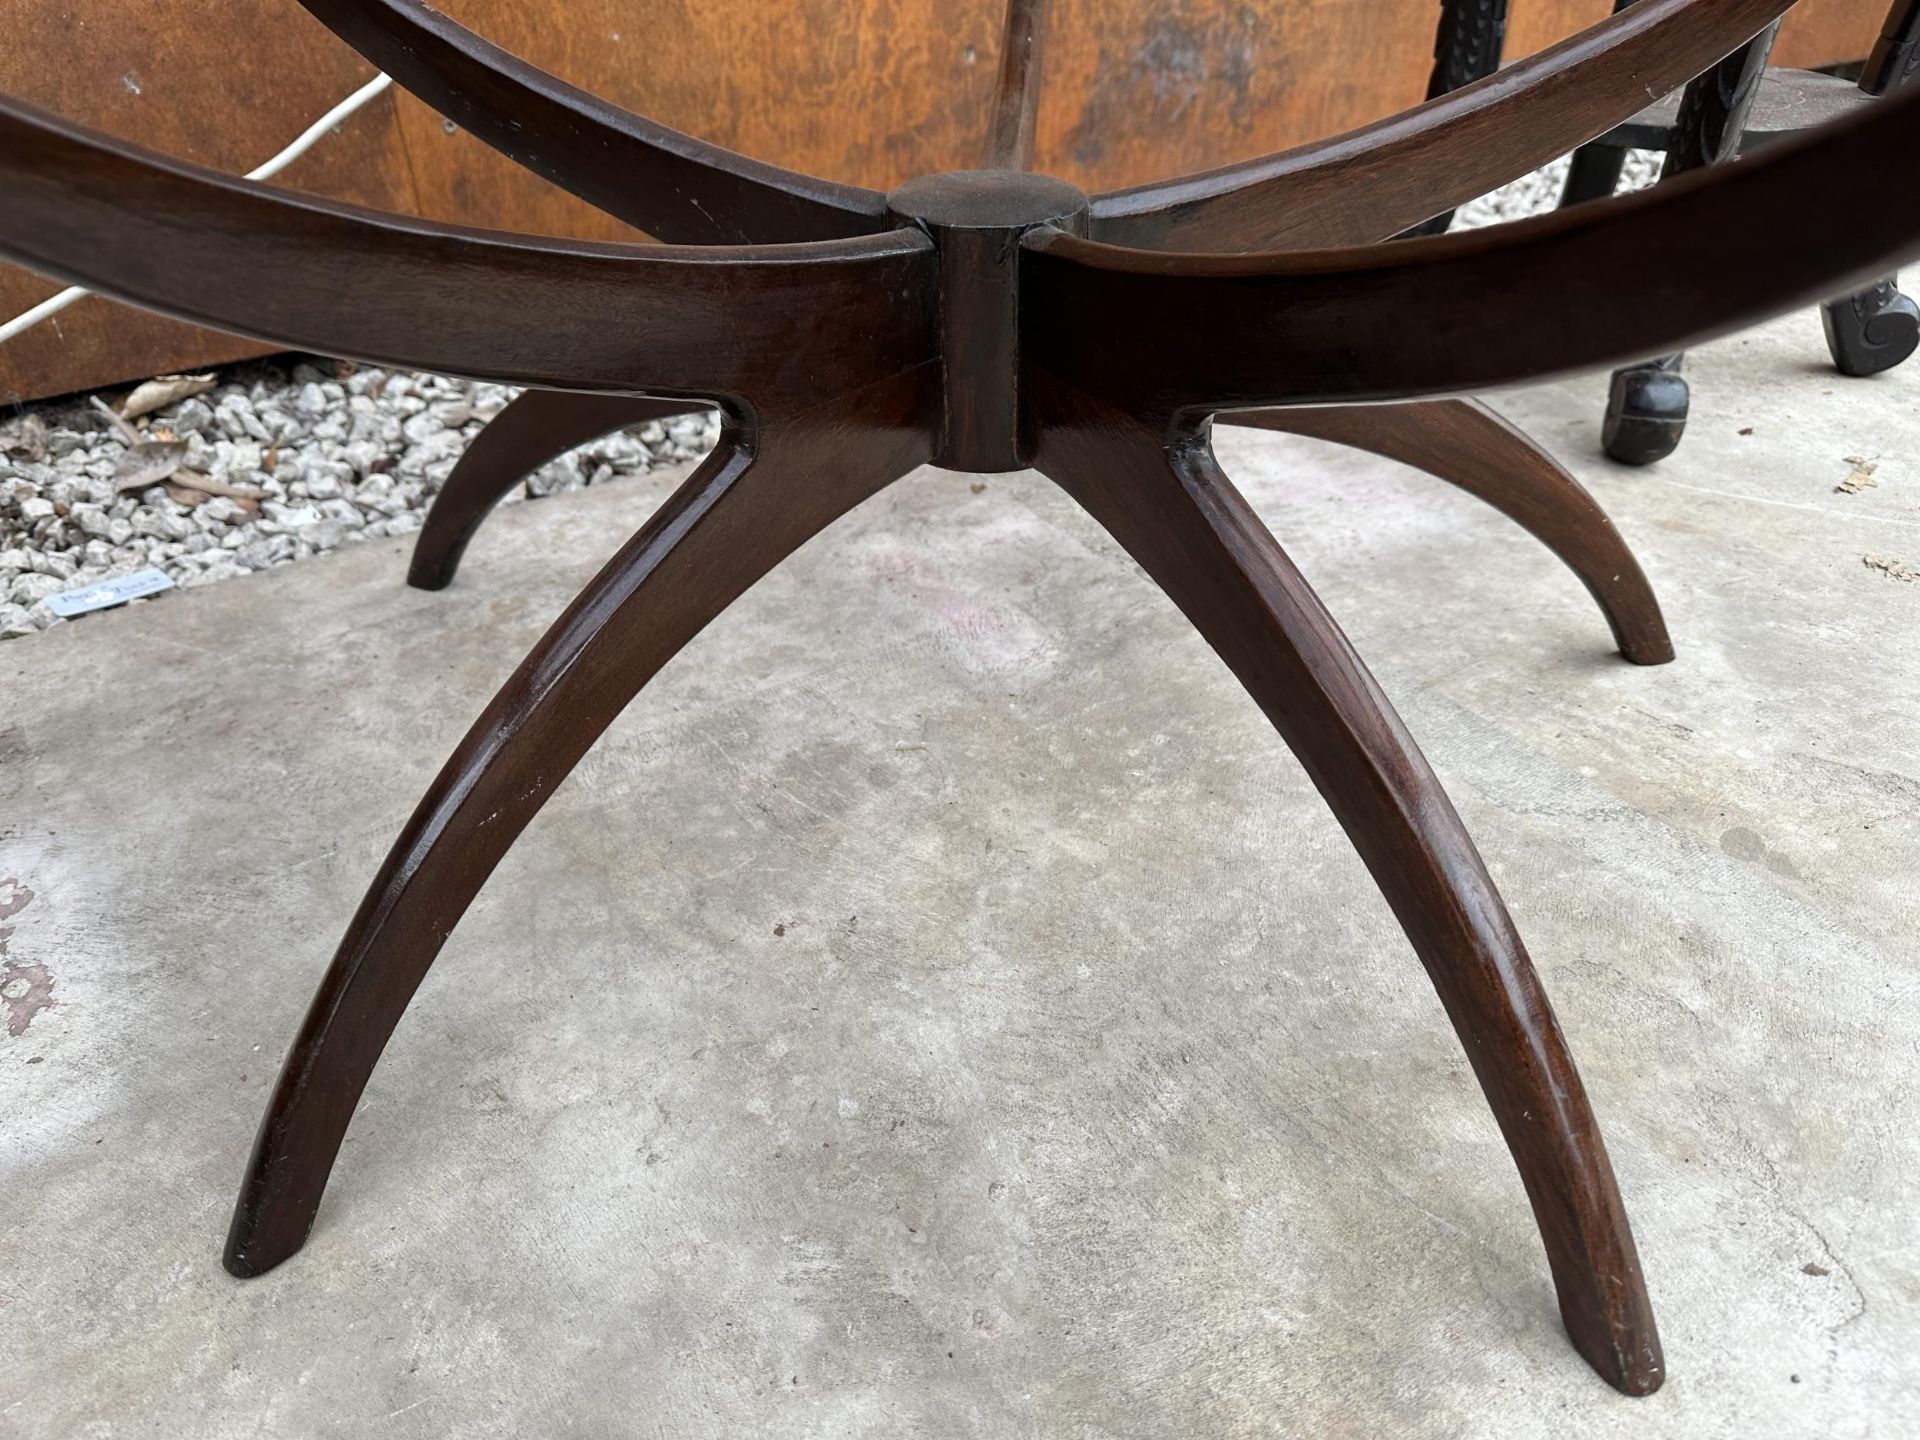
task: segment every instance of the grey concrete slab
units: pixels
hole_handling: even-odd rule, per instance
[[[1501,400],[1589,479],[1641,553],[1677,632],[1679,662],[1645,670],[1619,662],[1578,584],[1504,519],[1406,469],[1285,437],[1222,432],[1220,453],[1380,672],[1488,857],[1554,997],[1609,1137],[1668,1343],[1668,1388],[1637,1402],[1608,1391],[1566,1345],[1520,1184],[1414,955],[1299,769],[1213,656],[1093,526],[1037,478],[913,477],[809,547],[670,666],[548,805],[455,935],[370,1087],[308,1249],[265,1279],[237,1283],[217,1263],[232,1190],[276,1066],[334,941],[391,837],[466,723],[576,586],[666,492],[657,479],[503,511],[444,595],[404,590],[402,547],[389,543],[129,609],[0,646],[0,872],[11,1032],[0,1035],[0,1432],[12,1436],[1901,1436],[1920,1433],[1920,944],[1920,586],[1863,564],[1865,554],[1920,567],[1920,369],[1861,384],[1826,373],[1812,315],[1699,355],[1693,432],[1675,461],[1636,473],[1594,460],[1599,382],[1562,383]],[[1877,460],[1875,487],[1837,494],[1852,455]]]

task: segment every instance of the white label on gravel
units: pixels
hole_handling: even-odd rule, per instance
[[[121,576],[114,577],[64,592],[47,596],[45,602],[56,615],[67,618],[118,605],[171,588],[175,583],[161,570],[149,568]]]

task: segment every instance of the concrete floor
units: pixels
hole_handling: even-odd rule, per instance
[[[470,718],[573,590],[667,491],[658,478],[503,511],[447,594],[407,591],[397,541],[109,614],[0,647],[0,883],[10,1028],[0,1036],[0,1434],[66,1436],[1909,1436],[1920,1432],[1920,587],[1862,564],[1868,554],[1920,568],[1920,367],[1864,384],[1825,371],[1815,317],[1804,313],[1697,357],[1694,426],[1676,460],[1640,473],[1596,461],[1597,379],[1501,399],[1597,488],[1657,582],[1682,653],[1669,668],[1625,665],[1577,583],[1508,522],[1419,474],[1290,438],[1223,431],[1221,455],[1330,602],[1425,746],[1507,894],[1567,1028],[1611,1145],[1665,1333],[1671,1382],[1639,1402],[1607,1390],[1566,1345],[1520,1184],[1412,951],[1294,762],[1211,654],[1086,519],[1037,478],[914,477],[809,546],[663,674],[548,805],[456,934],[369,1089],[309,1248],[268,1278],[236,1283],[217,1264],[233,1187],[276,1066],[337,936],[397,827]],[[1878,458],[1875,488],[1837,494],[1852,457]]]

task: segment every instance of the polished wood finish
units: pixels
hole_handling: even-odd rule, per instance
[[[306,0],[306,8],[361,54],[427,103],[513,161],[606,212],[668,241],[687,242],[801,241],[867,233],[887,228],[883,198],[876,192],[819,180],[724,150],[623,110],[556,78],[487,42],[420,0]]]
[[[599,735],[658,670],[753,583],[834,519],[928,459],[922,423],[932,370],[904,371],[830,407],[767,430],[730,414],[718,449],[582,592],[481,715],[417,808],[353,920],[290,1054],[250,1164],[225,1251],[226,1268],[238,1275],[259,1275],[303,1245],[353,1110],[386,1042],[445,940],[506,851]]]
[[[213,168],[242,174],[261,163],[375,72],[296,5],[262,7],[257,0],[196,0],[189,6],[108,0],[0,0],[0,93],[14,94],[114,134]],[[0,412],[24,399],[240,359],[271,348],[249,339],[91,297],[0,346]],[[402,210],[414,208],[413,177],[397,120],[397,96],[390,91],[347,120],[335,134],[283,172],[282,183],[355,203]],[[0,321],[26,311],[63,287],[42,274],[0,265]]]
[[[1822,307],[1823,328],[1834,364],[1843,374],[1860,377],[1881,373],[1905,362],[1920,346],[1920,303],[1898,290],[1898,276],[1890,276],[1863,290]],[[1877,99],[1920,75],[1920,0],[1893,0],[1881,32],[1858,80],[1861,96]],[[1874,202],[1870,192],[1864,202]]]
[[[1003,71],[1004,0],[570,0],[439,0],[450,18],[579,87],[714,144],[881,194],[916,174],[983,164],[980,123]],[[1256,157],[1374,120],[1419,101],[1433,51],[1433,0],[1053,0],[1030,165],[1096,191]],[[296,6],[219,0],[150,5],[121,0],[0,0],[0,91],[153,149],[238,174],[259,163],[373,71]],[[411,96],[392,91],[352,119],[276,182],[317,194],[443,220],[585,239],[631,240],[631,228],[515,165]],[[260,353],[262,344],[93,299],[0,347],[0,402],[91,388]],[[1821,64],[1864,56],[1885,8],[1881,0],[1800,0],[1789,16],[1778,58],[1791,65]],[[1515,57],[1555,42],[1604,15],[1608,0],[1527,0],[1513,5],[1507,52]],[[0,265],[0,317],[22,312],[56,288],[41,276]],[[1364,63],[1325,63],[1328,56],[1364,56]]]
[[[1090,512],[1190,619],[1260,705],[1326,800],[1384,894],[1433,981],[1521,1171],[1548,1255],[1569,1337],[1600,1374],[1627,1393],[1648,1393],[1664,1379],[1664,1362],[1635,1247],[1597,1126],[1547,999],[1500,896],[1438,781],[1379,686],[1300,573],[1213,460],[1201,416],[1164,428],[1044,375],[1035,388],[1041,423],[1036,466]]]
[[[1027,169],[1032,162],[1035,124],[1041,90],[1038,81],[1045,35],[1053,0],[1008,0],[1000,50],[1000,69],[994,97],[991,124],[982,160],[983,169]]]
[[[1497,891],[1417,746],[1330,617],[1212,460],[1209,426],[1228,413],[1405,457],[1489,500],[1545,540],[1595,591],[1630,659],[1657,663],[1668,649],[1651,593],[1590,498],[1522,438],[1471,405],[1407,404],[1672,349],[1879,273],[1920,249],[1920,194],[1907,187],[1839,231],[1821,225],[1825,211],[1920,139],[1920,94],[1909,94],[1727,170],[1493,232],[1299,253],[1189,254],[1127,248],[1080,234],[1140,198],[1087,197],[1067,182],[1004,170],[927,176],[892,189],[880,231],[780,244],[634,246],[461,229],[276,191],[140,151],[14,102],[0,102],[0,255],[134,302],[292,346],[581,394],[526,400],[450,497],[415,573],[442,584],[503,478],[569,437],[672,405],[719,404],[721,445],[560,618],[474,725],[395,844],[334,957],[269,1106],[235,1212],[225,1261],[238,1276],[269,1270],[304,1244],[358,1097],[419,982],[514,838],[647,679],[756,580],[838,516],[921,464],[1039,468],[1093,515],[1192,619],[1292,747],[1391,903],[1461,1038],[1531,1199],[1570,1338],[1609,1383],[1636,1395],[1658,1387],[1665,1369],[1633,1242],[1598,1130],[1540,984]],[[482,132],[525,153],[576,190],[604,194],[603,143],[713,195],[712,223],[782,235],[795,221],[871,228],[866,199],[750,166],[596,105],[398,0],[309,0],[355,34],[362,19],[421,65],[413,80],[453,107],[481,85],[501,113]],[[1381,203],[1325,200],[1326,165],[1255,165],[1257,204],[1199,215],[1201,230],[1248,215],[1328,214],[1326,230],[1392,228],[1484,167],[1453,137],[1478,135],[1486,115],[1604,117],[1620,108],[1620,65],[1656,37],[1683,49],[1760,13],[1759,0],[1646,0],[1644,23],[1616,20],[1451,113],[1433,109],[1329,143],[1348,186],[1384,192]],[[1660,288],[1625,289],[1618,281],[1649,248],[1675,257]],[[1296,406],[1378,404],[1343,416]]]
[[[1466,400],[1443,400],[1423,403],[1294,408],[1228,412],[1218,417],[1222,422],[1299,434],[1363,450],[1419,468],[1481,499],[1527,530],[1578,576],[1599,605],[1623,657],[1639,665],[1662,664],[1675,658],[1673,646],[1653,590],[1627,545],[1595,498],[1536,442],[1482,403]]]
[[[419,590],[440,590],[452,582],[469,543],[494,506],[530,474],[567,451],[613,431],[687,413],[688,402],[561,391],[528,390],[503,409],[470,444],[436,494],[415,544],[407,582]]]
[[[847,240],[770,247],[619,246],[460,230],[275,191],[120,145],[18,104],[0,104],[0,166],[9,202],[0,215],[0,242],[12,258],[58,278],[281,344],[397,366],[556,388],[654,392],[753,401],[765,412],[794,413],[927,360],[933,328],[931,244],[909,227]],[[154,257],[180,253],[187,246],[193,264],[157,266]]]
[[[1092,235],[1110,243],[1153,249],[1219,251],[1352,243],[1383,238],[1515,179],[1628,118],[1652,98],[1685,83],[1777,18],[1792,0],[1722,0],[1708,7],[1689,0],[1642,0],[1579,34],[1473,84],[1371,126],[1263,159],[1103,196],[1094,207]]]
[[[1470,394],[1663,350],[1662,335],[1717,336],[1751,322],[1757,288],[1773,303],[1810,302],[1877,273],[1876,257],[1900,249],[1909,230],[1920,227],[1920,187],[1896,187],[1881,206],[1842,227],[1829,222],[1868,167],[1854,156],[1899,154],[1913,127],[1913,102],[1903,94],[1834,127],[1717,173],[1695,172],[1649,191],[1481,232],[1341,251],[1270,255],[1179,255],[1135,250],[1052,231],[1029,241],[1024,285],[1031,321],[1030,362],[1074,375],[1138,413],[1170,418],[1194,411]],[[1646,285],[1640,256],[1651,251],[1668,257],[1657,288]],[[1161,318],[1148,359],[1137,346],[1144,315]]]
[[[1637,664],[1664,664],[1675,652],[1652,588],[1622,537],[1593,496],[1538,444],[1479,401],[1444,400],[1418,403],[1232,411],[1217,416],[1219,423],[1299,434],[1374,453],[1418,468],[1483,500],[1527,530],[1575,573],[1597,602],[1623,657]],[[451,583],[468,543],[491,508],[532,472],[566,451],[613,431],[687,412],[686,403],[535,390],[516,398],[470,447],[438,493],[414,549],[408,581],[419,589],[438,590]]]

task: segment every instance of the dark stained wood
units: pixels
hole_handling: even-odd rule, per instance
[[[1220,423],[1299,434],[1378,454],[1421,469],[1487,502],[1537,538],[1577,575],[1598,603],[1623,657],[1641,665],[1671,662],[1675,652],[1653,589],[1609,517],[1587,489],[1530,437],[1479,401],[1445,400],[1407,404],[1312,407],[1227,412]],[[613,431],[687,412],[684,402],[531,390],[515,400],[469,448],[436,497],[413,553],[408,583],[432,591],[450,584],[466,546],[491,508],[530,473],[562,453]]]
[[[124,0],[0,0],[0,93],[12,94],[142,144],[213,168],[242,173],[265,161],[340,100],[371,78],[375,70],[294,6],[275,6],[267,16],[257,0],[194,0],[194,4],[131,4]],[[18,400],[257,355],[270,346],[97,299],[87,299],[0,346],[0,410]],[[276,182],[386,209],[412,209],[412,181],[390,91],[350,118],[336,134],[294,163]],[[0,320],[10,319],[64,287],[44,276],[0,265]]]
[[[1020,391],[1020,235],[1041,225],[1074,234],[1084,226],[1088,198],[1078,189],[1051,177],[1004,170],[949,173],[908,182],[889,195],[889,206],[903,222],[917,226],[932,238],[939,259],[940,345],[945,381],[934,461],[945,467],[987,473],[1025,469],[1029,456]]]
[[[1578,35],[1478,82],[1376,124],[1261,160],[1102,196],[1095,203],[1091,234],[1111,243],[1147,248],[1225,251],[1349,243],[1384,238],[1523,175],[1630,117],[1650,98],[1682,85],[1778,17],[1792,0],[1643,0]]]
[[[770,247],[617,246],[451,228],[274,191],[74,130],[31,108],[0,101],[0,171],[9,201],[0,211],[0,246],[13,258],[59,278],[279,344],[379,363],[559,388],[737,399],[770,413],[798,410],[934,359],[932,244],[911,228],[845,240]],[[179,253],[190,246],[194,263],[157,267],[153,257]]]
[[[1219,417],[1222,422],[1300,434],[1371,452],[1421,469],[1486,501],[1539,539],[1579,577],[1600,606],[1624,658],[1647,666],[1671,661],[1675,654],[1655,593],[1611,520],[1586,488],[1526,434],[1478,401],[1445,400],[1410,404],[1295,408],[1230,412]]]
[[[1898,276],[1890,276],[1863,290],[1822,307],[1823,328],[1834,365],[1845,375],[1862,377],[1881,373],[1905,362],[1920,346],[1920,303],[1898,290]],[[1873,50],[1863,68],[1858,87],[1863,98],[1880,97],[1920,76],[1920,0],[1894,0]],[[1861,198],[1863,203],[1874,204],[1879,186],[1902,183],[1890,165],[1888,176]]]
[[[414,812],[343,939],[289,1056],[255,1146],[226,1246],[225,1265],[236,1276],[260,1275],[304,1244],[347,1125],[386,1041],[446,939],[508,848],[596,739],[656,672],[766,572],[842,514],[925,461],[929,371],[900,373],[839,410],[818,411],[767,432],[729,416],[719,448],[593,580],[532,651],[475,724]]]
[[[982,166],[991,169],[1029,169],[1032,157],[1046,27],[1052,0],[1008,0],[1002,33],[999,76],[994,95],[991,125]]]
[[[420,0],[300,0],[304,7],[397,82],[510,159],[605,211],[660,238],[678,242],[802,241],[871,233],[888,227],[883,197],[878,192],[822,181],[731,152],[632,114],[565,83],[480,38]]]
[[[1664,1379],[1664,1361],[1629,1226],[1593,1115],[1543,990],[1500,896],[1438,781],[1384,694],[1314,592],[1215,463],[1201,424],[1166,431],[1045,377],[1035,377],[1041,444],[1035,463],[1102,524],[1201,632],[1266,713],[1342,824],[1419,954],[1473,1065],[1531,1197],[1570,1338],[1601,1375],[1626,1394],[1649,1394]]]
[[[916,175],[981,163],[982,132],[1002,67],[1004,0],[439,0],[450,18],[562,79],[689,134],[756,158],[882,192]],[[1054,0],[1030,167],[1097,191],[1244,160],[1349,129],[1418,102],[1432,53],[1435,0]],[[0,91],[145,146],[237,174],[261,162],[372,72],[297,6],[222,0],[140,5],[127,0],[0,0]],[[282,177],[291,188],[436,219],[587,239],[631,240],[631,228],[521,169],[410,95],[390,94],[363,111]],[[0,348],[0,401],[73,391],[260,352],[261,344],[93,299]],[[1884,0],[1799,0],[1776,55],[1785,65],[1821,64],[1864,56],[1885,10]],[[1519,57],[1602,17],[1609,0],[1525,0],[1512,6],[1507,52]],[[0,317],[23,311],[55,288],[40,276],[0,266]]]
[[[1680,95],[1663,98],[1575,153],[1561,201],[1563,208],[1606,196],[1616,189],[1627,148],[1665,150],[1664,179],[1710,164],[1719,164],[1855,111],[1898,83],[1920,57],[1920,0],[1894,0],[1857,87],[1827,74],[1769,66],[1778,24],[1694,79]],[[1691,402],[1683,353],[1670,353],[1618,369],[1611,378],[1601,436],[1606,455],[1623,464],[1646,465],[1671,455],[1683,437]],[[1899,291],[1896,277],[1882,277],[1872,286],[1821,306],[1823,325],[1835,367],[1848,376],[1872,375],[1901,364],[1920,346],[1920,306]],[[1874,204],[1871,196],[1860,196],[1854,204]],[[1614,0],[1621,9],[1635,0]]]
[[[620,246],[437,225],[235,181],[0,101],[0,255],[157,309],[299,347],[534,386],[431,523],[416,573],[442,583],[506,475],[563,443],[675,404],[721,403],[722,445],[580,596],[481,716],[408,823],[343,939],[270,1103],[236,1211],[225,1259],[235,1275],[259,1275],[304,1244],[358,1097],[420,980],[513,839],[645,681],[762,574],[851,507],[928,460],[990,468],[1032,461],[1093,514],[1197,625],[1300,758],[1399,917],[1464,1044],[1527,1187],[1573,1343],[1612,1385],[1641,1395],[1664,1378],[1659,1343],[1625,1215],[1577,1073],[1504,905],[1415,742],[1311,590],[1218,470],[1208,446],[1210,416],[1303,403],[1393,401],[1374,410],[1246,417],[1400,456],[1486,498],[1545,540],[1595,591],[1630,659],[1663,660],[1667,641],[1651,593],[1590,498],[1523,438],[1475,407],[1401,404],[1663,351],[1877,275],[1920,250],[1920,188],[1902,187],[1842,228],[1828,217],[1894,155],[1920,153],[1920,90],[1739,165],[1684,176],[1654,192],[1477,234],[1297,254],[1197,255],[1126,249],[1082,237],[1091,209],[1070,185],[1008,171],[929,177],[893,189],[885,232],[792,245]],[[1650,23],[1589,39],[1515,79],[1507,117],[1540,115],[1541,98],[1590,121],[1619,109],[1623,57],[1658,33],[1670,47],[1699,46],[1758,0],[1698,6],[1643,0]],[[1458,144],[1501,105],[1482,94],[1448,132],[1431,108],[1334,145],[1347,186],[1386,200],[1341,200],[1329,225],[1398,225],[1410,195],[1435,196],[1435,157],[1472,169]],[[703,150],[679,181],[739,202],[721,223],[788,225],[787,200],[823,194]],[[570,141],[544,135],[541,165],[598,195],[592,158],[566,153],[628,123],[596,114]],[[481,45],[457,41],[501,105],[518,105],[543,84]],[[1619,283],[1647,252],[1671,257],[1652,283]],[[649,132],[635,164],[681,142]],[[360,14],[393,14],[389,0],[361,0]]]
[[[1029,324],[1028,360],[1142,414],[1462,395],[1656,353],[1752,323],[1760,293],[1770,306],[1812,302],[1878,274],[1920,234],[1920,186],[1889,187],[1880,205],[1839,227],[1831,220],[1878,158],[1920,146],[1920,89],[1909,89],[1848,119],[1716,173],[1697,171],[1647,191],[1481,232],[1298,255],[1189,255],[1133,250],[1055,232],[1030,240],[1023,287]],[[1651,275],[1639,258],[1649,252],[1668,259]]]
[[[531,473],[567,451],[613,431],[686,413],[692,407],[684,401],[531,389],[510,403],[470,444],[436,494],[413,550],[407,583],[428,591],[443,589],[452,582],[468,544],[494,506]]]

